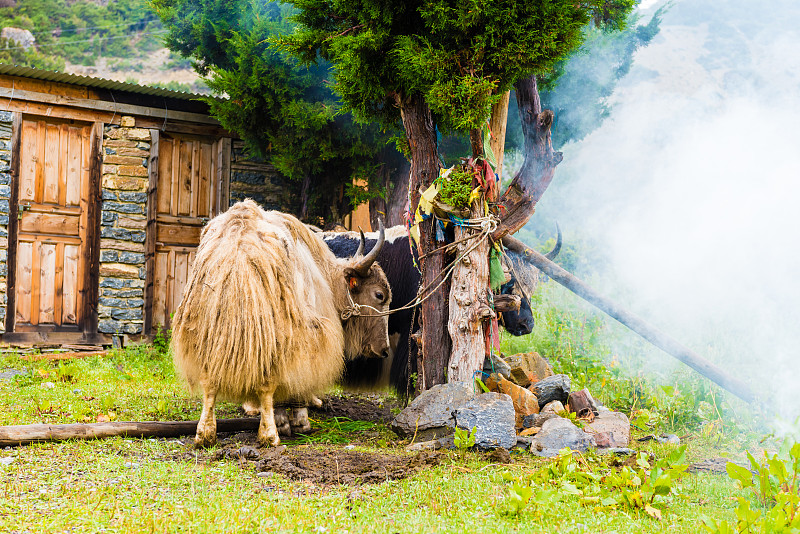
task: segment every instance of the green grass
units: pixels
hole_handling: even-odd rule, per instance
[[[501,473],[508,471],[518,474],[537,469],[542,462],[525,457],[511,467],[489,464],[477,454],[451,455],[442,465],[421,472],[407,479],[372,486],[323,488],[273,477],[262,478],[232,462],[198,463],[171,460],[170,456],[184,449],[173,440],[114,440],[35,445],[11,451],[16,461],[0,470],[3,490],[0,494],[0,527],[1,531],[62,532],[71,529],[81,532],[96,532],[105,529],[116,532],[312,532],[324,526],[331,532],[695,532],[700,516],[732,517],[734,484],[723,476],[690,476],[685,479],[683,497],[671,506],[660,523],[639,512],[599,511],[580,505],[577,498],[565,496],[552,506],[529,506],[518,516],[510,515],[506,501],[507,487]]]
[[[319,486],[274,475],[264,477],[232,460],[209,462],[200,459],[181,441],[174,439],[111,439],[39,444],[0,451],[0,507],[0,532],[133,532],[244,533],[267,532],[577,532],[593,533],[668,532],[697,534],[702,516],[733,522],[738,489],[726,475],[685,475],[661,522],[636,509],[584,507],[578,497],[558,492],[545,502],[532,502],[517,515],[512,514],[508,476],[533,478],[551,463],[516,450],[512,466],[488,463],[478,452],[446,451],[440,465],[424,469],[402,480],[362,486]],[[504,351],[538,350],[549,357],[558,371],[570,373],[576,386],[588,386],[601,401],[634,416],[634,437],[673,430],[682,436],[689,462],[721,456],[743,461],[746,449],[761,457],[761,447],[774,447],[771,441],[760,442],[762,434],[730,417],[728,401],[718,396],[709,410],[688,398],[694,391],[704,403],[720,392],[708,393],[690,380],[669,391],[641,373],[630,373],[614,363],[605,326],[579,313],[542,306],[536,332],[526,339],[503,339]],[[106,355],[61,363],[26,361],[16,354],[0,355],[0,372],[14,368],[25,373],[0,385],[0,424],[65,423],[105,420],[172,420],[197,419],[201,404],[177,378],[163,342],[160,349],[152,346],[132,347]],[[356,450],[403,455],[406,442],[397,439],[385,424],[321,417],[313,419],[314,433],[283,441],[288,447],[356,445]],[[632,440],[632,447],[666,458],[673,446]],[[225,403],[219,407],[218,417],[239,416],[239,406]]]

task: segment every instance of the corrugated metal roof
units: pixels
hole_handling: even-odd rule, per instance
[[[66,73],[0,63],[0,74],[30,78],[40,80],[84,86],[91,88],[104,89],[115,91],[124,91],[152,96],[165,97],[187,100],[196,99],[201,96],[208,96],[197,93],[170,90],[162,88],[107,79]]]

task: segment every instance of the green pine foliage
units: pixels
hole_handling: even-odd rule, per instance
[[[333,63],[335,70],[334,89],[341,97],[345,109],[353,112],[359,120],[377,120],[386,125],[397,124],[400,112],[398,103],[414,95],[423,95],[435,116],[440,129],[461,131],[482,127],[489,115],[491,104],[517,80],[531,73],[544,73],[581,44],[586,26],[592,20],[604,27],[621,28],[635,0],[594,0],[580,3],[564,0],[533,2],[510,0],[491,2],[439,0],[341,2],[336,0],[289,0],[299,10],[297,31],[280,40],[287,49],[308,63],[320,57]]]

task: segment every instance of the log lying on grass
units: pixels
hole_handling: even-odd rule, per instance
[[[637,316],[597,292],[582,281],[539,253],[512,236],[507,235],[502,238],[503,245],[508,249],[521,255],[530,263],[557,282],[606,313],[647,340],[736,396],[749,403],[756,402],[756,397],[752,390],[743,382],[729,375],[720,368],[697,354],[670,336],[653,327]]]
[[[41,441],[61,441],[73,439],[99,439],[118,436],[136,438],[163,437],[176,437],[195,434],[198,421],[150,421],[148,422],[116,422],[54,425],[44,424],[0,426],[0,446],[25,445]],[[258,429],[260,418],[235,418],[217,420],[217,432],[254,431]]]

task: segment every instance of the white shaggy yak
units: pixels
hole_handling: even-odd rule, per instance
[[[204,229],[183,299],[174,313],[172,343],[175,364],[192,389],[202,389],[203,407],[195,439],[197,446],[209,446],[216,441],[215,403],[217,398],[254,404],[260,408],[261,416],[258,438],[261,443],[275,446],[280,442],[273,415],[273,402],[286,399],[306,399],[332,385],[341,375],[345,356],[352,357],[360,354],[386,356],[389,350],[386,316],[375,314],[388,310],[391,294],[385,275],[375,260],[383,239],[366,255],[347,260],[337,259],[320,238],[293,216],[265,211],[252,201],[246,199],[213,219]]]

